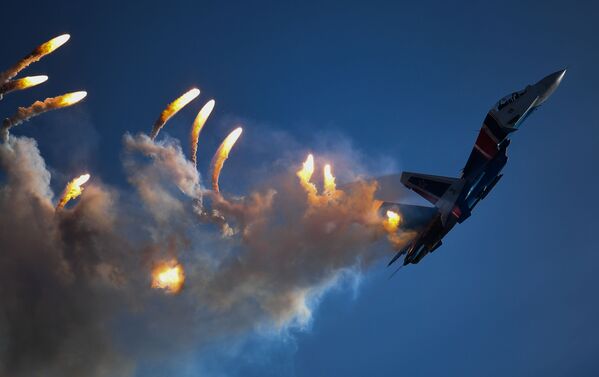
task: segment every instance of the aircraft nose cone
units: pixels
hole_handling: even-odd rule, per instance
[[[536,104],[538,106],[548,99],[557,88],[560,84],[566,72],[566,69],[562,69],[551,74],[547,76],[538,82],[535,86],[538,88],[539,98]]]

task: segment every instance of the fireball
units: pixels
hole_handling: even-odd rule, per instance
[[[176,294],[181,291],[185,278],[183,267],[175,260],[160,263],[152,270],[152,280],[151,287],[155,289],[161,289],[170,294]]]

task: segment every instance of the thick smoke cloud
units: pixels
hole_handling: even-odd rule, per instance
[[[375,206],[376,182],[360,182],[330,198],[311,204],[295,175],[300,163],[259,183],[260,188],[241,197],[215,193],[206,189],[193,163],[186,158],[178,141],[168,138],[155,141],[144,135],[126,135],[123,139],[123,166],[132,189],[116,189],[105,186],[94,174],[80,199],[56,213],[50,174],[34,140],[15,136],[0,146],[0,166],[4,177],[0,194],[0,375],[31,376],[42,372],[44,376],[131,376],[143,360],[167,360],[176,352],[190,348],[199,349],[219,341],[261,329],[282,329],[306,324],[312,316],[312,302],[345,276],[362,272],[380,256],[373,244],[386,236]],[[185,269],[186,280],[182,292],[173,296],[151,288],[151,269],[156,263],[177,259]]]

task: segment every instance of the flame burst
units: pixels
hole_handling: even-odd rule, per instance
[[[211,163],[212,177],[212,186],[214,191],[218,193],[219,191],[219,179],[222,168],[225,161],[228,157],[230,151],[235,144],[238,139],[243,131],[241,127],[239,127],[231,132],[224,140],[219,147],[214,156]]]
[[[193,123],[191,133],[191,160],[195,166],[197,163],[197,153],[199,136],[202,129],[204,125],[211,113],[213,109],[215,104],[215,100],[210,100],[205,104],[199,112]]]
[[[185,93],[175,100],[168,105],[162,112],[156,121],[153,128],[151,135],[151,139],[154,140],[162,128],[168,121],[171,118],[179,111],[193,100],[199,96],[201,90],[194,88]]]
[[[48,76],[42,75],[37,76],[33,76],[22,78],[17,80],[9,81],[1,85],[0,86],[0,99],[4,95],[14,91],[27,89],[40,84],[48,80]]]
[[[386,218],[383,223],[383,225],[385,229],[388,233],[395,233],[398,229],[401,219],[400,215],[396,212],[389,209],[386,213]]]
[[[308,194],[311,201],[315,200],[318,194],[316,186],[310,182],[315,169],[314,164],[314,158],[312,154],[309,154],[306,159],[303,163],[302,167],[296,174],[300,180],[300,183],[305,190]]]
[[[57,210],[64,208],[69,201],[78,197],[81,195],[84,189],[82,186],[90,179],[90,174],[84,174],[70,181],[67,185],[56,207]]]
[[[0,74],[0,83],[5,83],[13,78],[21,71],[33,63],[38,61],[47,55],[51,53],[64,44],[70,39],[70,34],[63,34],[48,41],[42,44],[12,67]]]
[[[331,197],[335,195],[336,189],[335,177],[333,175],[331,169],[331,165],[327,163],[324,167],[323,171],[324,179],[324,194]]]
[[[162,262],[155,266],[152,272],[152,280],[151,287],[155,289],[161,289],[171,294],[176,294],[181,291],[185,278],[183,267],[175,260],[167,262]]]
[[[56,97],[48,98],[43,101],[37,101],[28,107],[19,107],[16,113],[11,117],[5,119],[1,130],[2,138],[6,141],[8,137],[8,132],[11,128],[20,124],[36,116],[49,111],[66,107],[73,105],[81,101],[87,96],[87,92],[83,91],[69,93]]]

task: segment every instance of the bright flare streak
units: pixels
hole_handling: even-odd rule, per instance
[[[46,42],[38,47],[37,50],[42,56],[46,55],[51,53],[60,47],[64,44],[70,39],[70,35],[68,34],[64,34],[50,40],[50,41]]]
[[[33,76],[27,77],[17,80],[15,80],[17,84],[16,85],[17,89],[26,89],[40,84],[43,83],[48,80],[48,76],[44,75],[41,75],[37,76]]]
[[[303,164],[302,169],[297,172],[298,177],[299,177],[302,182],[309,182],[314,172],[314,158],[312,154],[309,154]]]
[[[33,51],[14,65],[14,66],[4,72],[0,73],[0,83],[6,83],[20,72],[31,64],[38,61],[47,55],[51,53],[64,44],[70,39],[70,34],[63,34],[48,41],[39,46]]]
[[[196,117],[192,126],[191,135],[191,160],[196,166],[197,160],[197,153],[199,137],[201,131],[203,127],[211,113],[215,105],[215,100],[210,100],[201,109]]]
[[[9,81],[2,85],[0,85],[0,96],[7,94],[13,91],[27,89],[40,84],[48,80],[48,76],[42,75],[38,76],[33,76],[22,78],[17,80]]]
[[[227,136],[221,144],[215,154],[212,160],[211,166],[212,170],[212,187],[215,192],[219,192],[219,179],[222,168],[225,161],[228,157],[230,151],[235,144],[238,139],[243,131],[241,127],[238,127]]]
[[[167,106],[156,121],[154,127],[152,131],[151,138],[155,139],[161,129],[166,123],[169,119],[173,117],[176,113],[188,104],[193,100],[199,96],[200,90],[196,88],[193,88],[179,97],[168,105]]]
[[[401,219],[400,215],[398,213],[391,210],[388,210],[386,213],[387,218],[385,220],[383,224],[383,225],[385,229],[388,233],[395,233],[397,230],[399,226]]]
[[[56,97],[47,98],[43,101],[37,101],[28,107],[19,107],[14,115],[4,120],[0,132],[0,136],[4,141],[8,140],[9,130],[14,127],[34,117],[49,111],[58,109],[73,105],[77,103],[87,96],[87,92],[83,91],[79,91]]]
[[[152,280],[151,287],[155,289],[163,289],[168,293],[175,294],[181,291],[185,279],[183,267],[176,260],[174,261],[161,263],[154,268],[152,272]]]
[[[57,98],[58,99],[58,103],[57,107],[65,107],[73,105],[79,102],[84,99],[87,95],[87,91],[77,91],[79,92],[74,92],[63,95]]]
[[[317,195],[317,190],[316,186],[312,183],[310,181],[315,170],[314,165],[314,158],[312,154],[309,154],[304,162],[302,167],[296,174],[300,180],[300,183],[309,195],[312,201]]]
[[[324,190],[325,194],[329,195],[333,195],[335,193],[336,189],[335,178],[332,173],[331,170],[331,165],[327,163],[324,167]]]
[[[56,209],[62,209],[69,201],[78,197],[81,195],[84,189],[82,186],[90,179],[90,174],[84,174],[72,180],[67,184],[59,202],[57,205]]]

